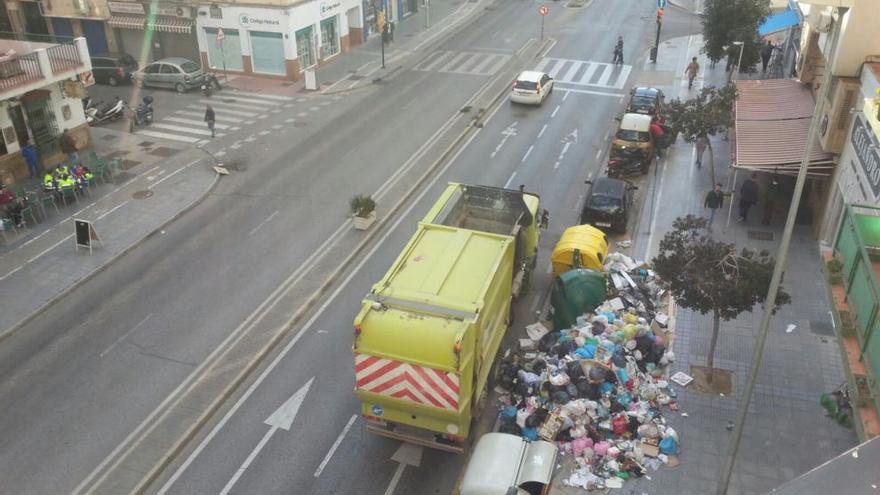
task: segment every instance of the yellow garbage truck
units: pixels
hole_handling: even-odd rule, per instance
[[[461,452],[470,432],[472,418],[479,416],[479,402],[512,316],[511,301],[527,288],[529,273],[535,266],[541,226],[546,223],[547,211],[541,209],[539,196],[519,190],[450,183],[422,221],[387,273],[366,296],[354,322],[355,390],[368,431],[405,441],[452,452]]]

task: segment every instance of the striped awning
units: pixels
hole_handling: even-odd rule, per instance
[[[108,21],[111,27],[124,29],[143,30],[146,22],[146,17],[137,15],[112,15]]]
[[[138,15],[112,15],[108,22],[112,27],[125,29],[144,30],[148,27],[155,32],[165,32],[183,34],[190,33],[192,29],[193,20],[184,18],[165,16],[158,16],[148,23],[146,16]]]
[[[149,27],[153,30],[159,32],[166,32],[182,34],[191,33],[193,21],[190,19],[174,17],[161,16],[157,16],[153,21],[148,23]]]

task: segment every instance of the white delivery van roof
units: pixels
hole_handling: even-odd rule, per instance
[[[551,480],[556,461],[557,451],[555,444],[544,441],[527,442],[521,437],[504,433],[487,433],[479,439],[467,466],[460,490],[460,495],[491,495],[528,494],[521,487],[534,484],[548,485]]]
[[[620,125],[621,129],[638,131],[639,132],[649,132],[649,128],[651,123],[651,117],[647,115],[632,113],[628,113],[623,116]]]

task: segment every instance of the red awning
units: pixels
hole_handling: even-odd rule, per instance
[[[735,142],[734,167],[791,174],[796,174],[807,142],[807,136],[815,103],[810,87],[791,79],[737,81],[739,97],[735,105]],[[809,171],[811,176],[829,176],[833,168],[833,154],[825,152],[817,142],[813,148]]]

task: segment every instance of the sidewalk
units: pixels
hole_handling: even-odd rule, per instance
[[[763,494],[857,444],[855,431],[843,428],[826,416],[818,401],[821,394],[839,387],[845,380],[839,348],[829,312],[831,308],[821,268],[818,247],[810,226],[796,226],[790,249],[784,285],[793,302],[780,308],[773,320],[733,476],[730,494]],[[737,403],[742,397],[762,311],[758,309],[729,322],[722,322],[714,366],[735,372],[735,397],[701,395],[678,387],[682,415],[668,418],[681,436],[683,449],[680,467],[650,472],[652,480],[640,479],[631,488],[653,494],[714,493],[731,435],[725,426],[735,419]],[[653,256],[664,233],[671,228],[673,218],[688,214],[703,215],[702,198],[713,182],[707,149],[701,169],[695,167],[693,145],[680,139],[669,150],[647,192],[645,219],[653,208],[653,222],[643,222],[633,251],[641,258]],[[727,81],[722,63],[714,69],[699,51],[702,42],[699,36],[669,40],[662,45],[656,66],[647,63],[638,83],[658,85],[670,99],[696,94],[703,85],[722,85]],[[737,223],[735,215],[727,227],[727,206],[715,219],[714,236],[742,247],[770,250],[775,256],[788,208],[777,207],[770,226],[761,225],[761,204],[753,210],[747,222]],[[711,329],[711,316],[680,309],[677,321],[674,371],[690,372],[690,365],[705,365]],[[715,180],[728,188],[730,145],[720,134],[711,140],[715,158]],[[684,68],[692,56],[698,56],[702,71],[691,92],[687,91],[687,81],[681,79]],[[797,325],[791,333],[784,331],[789,324]],[[749,173],[738,173],[740,183]],[[766,176],[758,181],[764,188]]]
[[[456,29],[479,16],[488,0],[479,0],[464,2],[457,0],[431,0],[430,5],[430,26],[426,27],[426,21],[424,8],[396,23],[393,41],[385,45],[385,69],[381,68],[381,56],[380,35],[371,32],[366,42],[334,57],[316,69],[318,83],[321,93],[347,91],[380,77],[388,77],[398,69],[405,58],[453,33]],[[291,81],[240,75],[234,75],[223,85],[245,91],[255,91],[290,96],[306,93],[304,78],[296,82]]]
[[[4,303],[0,315],[0,339],[7,336],[41,310],[77,287],[118,258],[199,202],[215,185],[218,176],[212,169],[215,160],[201,150],[186,146],[152,142],[131,134],[100,128],[92,128],[96,154],[102,157],[122,159],[122,168],[105,184],[100,184],[88,195],[81,195],[79,200],[68,205],[59,202],[57,211],[49,206],[41,222],[10,236],[6,243],[0,244],[0,300]],[[89,253],[88,249],[75,249],[73,218],[92,221],[103,245]],[[40,186],[32,182],[31,188]]]

